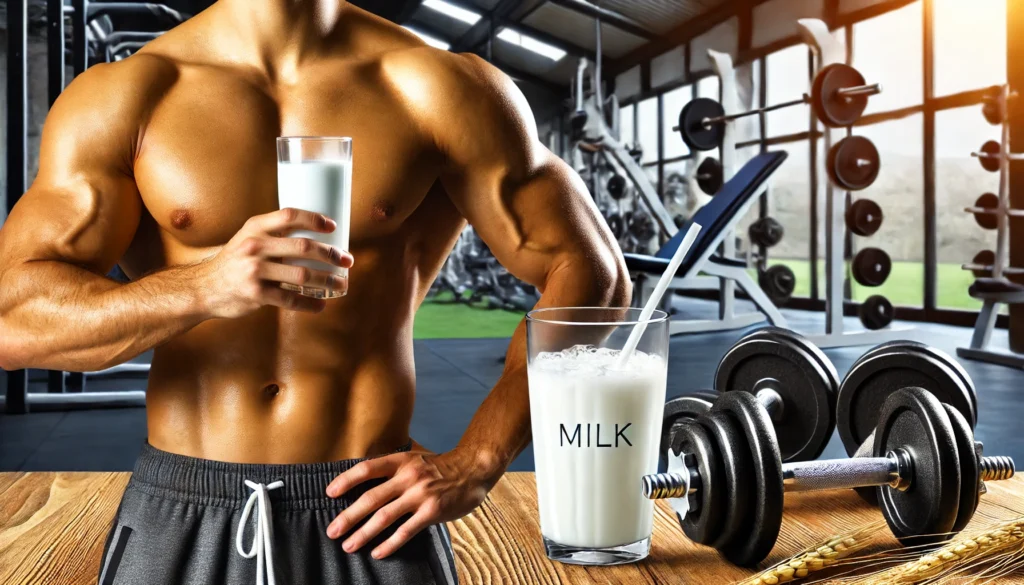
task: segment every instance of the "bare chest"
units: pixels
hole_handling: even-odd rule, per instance
[[[186,72],[155,108],[142,136],[135,166],[136,180],[148,212],[172,246],[200,249],[224,244],[253,216],[278,209],[276,137],[288,135],[347,136],[353,138],[351,239],[354,248],[362,241],[395,233],[422,202],[437,176],[436,157],[425,146],[399,104],[373,81],[351,76],[313,78],[285,91],[269,92],[235,77]]]

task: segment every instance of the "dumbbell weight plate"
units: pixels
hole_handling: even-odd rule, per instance
[[[851,270],[854,280],[863,286],[872,287],[882,286],[891,272],[892,266],[891,259],[885,251],[878,248],[869,247],[858,251],[851,264]]]
[[[724,139],[725,125],[720,123],[706,125],[702,122],[706,119],[719,117],[724,115],[724,110],[721,104],[715,100],[708,98],[697,98],[687,103],[682,109],[679,116],[678,125],[680,134],[683,141],[691,150],[702,151],[711,150],[720,147]]]
[[[965,418],[973,430],[977,423],[978,399],[976,386],[970,376],[958,360],[947,353],[933,346],[911,340],[896,340],[881,344],[866,352],[861,359],[876,352],[883,352],[888,351],[892,348],[896,348],[901,351],[918,352],[927,359],[936,360],[951,371],[962,384],[968,399],[967,408],[958,410]],[[938,396],[943,404],[953,404],[942,396]]]
[[[609,227],[616,239],[621,238],[624,233],[624,224],[622,216],[617,213],[608,216],[607,221]]]
[[[846,223],[851,232],[862,237],[869,237],[875,234],[882,224],[884,218],[882,210],[878,204],[874,201],[869,199],[859,199],[850,206],[846,213]]]
[[[697,421],[708,431],[719,454],[723,481],[720,485],[720,496],[724,504],[721,531],[710,545],[718,550],[737,539],[742,539],[745,521],[750,513],[754,498],[751,492],[754,462],[744,436],[735,418],[727,413],[711,410]]]
[[[835,412],[835,403],[840,385],[839,377],[834,365],[819,347],[800,334],[788,329],[774,326],[766,326],[746,335],[745,338],[752,338],[756,336],[765,336],[771,339],[783,338],[803,349],[818,365],[825,374],[825,378],[830,389],[831,403],[830,411]]]
[[[769,248],[773,247],[780,243],[786,233],[784,227],[777,219],[770,217],[764,217],[757,220],[750,225],[748,229],[748,236],[753,244]]]
[[[874,183],[880,171],[880,157],[877,149],[872,141],[862,136],[849,136],[840,140],[830,148],[827,157],[826,169],[833,184],[848,191],[857,191],[865,189]]]
[[[780,264],[770,266],[767,270],[760,273],[758,279],[758,284],[764,291],[775,306],[783,306],[789,302],[795,290],[796,282],[796,277],[794,272],[788,266]]]
[[[657,229],[651,216],[641,211],[637,211],[630,215],[627,225],[627,231],[636,237],[641,242],[646,242],[657,236]]]
[[[626,190],[627,184],[626,180],[622,175],[614,174],[608,179],[606,187],[609,194],[614,200],[621,200],[626,196],[627,188]]]
[[[705,428],[695,421],[690,421],[679,424],[679,452],[694,456],[686,459],[689,465],[695,465],[699,473],[701,482],[698,493],[690,496],[690,512],[684,517],[679,517],[680,524],[687,537],[698,544],[710,544],[717,538],[722,527],[725,494],[722,487],[722,471],[719,466],[720,456],[711,436]]]
[[[998,216],[986,213],[975,213],[974,216],[977,224],[984,229],[994,230],[998,228]],[[998,208],[999,204],[999,199],[997,195],[993,193],[983,193],[976,201],[974,206],[982,208],[994,210]]]
[[[986,170],[990,172],[998,172],[1000,167],[1000,157],[984,156],[979,158],[980,164]],[[990,155],[1000,155],[1002,151],[1000,143],[993,140],[989,140],[982,145],[980,152]]]
[[[835,410],[838,384],[838,375],[823,355],[815,355],[806,349],[807,343],[796,339],[796,334],[777,328],[758,331],[745,337],[726,352],[716,370],[715,385],[719,392],[743,392],[755,396],[760,389],[772,389],[781,396],[785,405],[781,419],[773,425],[783,462],[815,460],[824,451],[835,427]]]
[[[859,308],[859,317],[863,325],[870,330],[879,330],[888,326],[894,320],[894,308],[891,302],[885,297],[881,295],[872,295],[865,299]]]
[[[868,97],[861,95],[844,98],[836,93],[839,89],[861,85],[865,85],[865,79],[857,70],[850,66],[839,63],[823,67],[815,77],[812,87],[811,103],[816,117],[826,126],[835,128],[852,126],[862,115],[867,105]]]
[[[966,375],[952,358],[937,350],[912,341],[894,341],[879,346],[867,352],[852,365],[839,390],[837,404],[837,429],[847,453],[853,456],[878,425],[880,409],[890,395],[904,387],[920,387],[935,395],[939,401],[950,405],[962,413],[972,426],[976,423],[976,411],[973,385],[966,385],[962,376]]]
[[[990,250],[982,250],[976,254],[972,260],[973,264],[990,267],[994,265],[995,261],[995,252]],[[980,278],[988,276],[991,274],[991,268],[987,268],[989,269],[971,270],[975,277]]]
[[[929,545],[944,541],[952,536],[951,531],[957,518],[962,475],[953,428],[945,409],[936,396],[922,388],[906,387],[892,394],[883,404],[872,452],[873,457],[884,457],[896,448],[904,449],[913,456],[912,487],[905,492],[885,486],[876,488],[884,516],[893,534],[905,546]]]
[[[667,452],[669,448],[678,454],[678,428],[710,410],[711,406],[717,398],[717,392],[701,390],[683,395],[666,402],[663,413],[663,419],[659,455],[660,469],[667,469]]]
[[[754,463],[753,467],[754,483],[748,486],[754,490],[751,513],[747,518],[751,523],[734,538],[720,549],[725,557],[738,566],[752,566],[767,557],[776,542],[781,529],[783,509],[783,477],[779,449],[768,415],[753,395],[737,392],[724,394],[712,408],[712,412],[727,413],[738,421]]]
[[[973,517],[978,505],[980,496],[980,465],[975,448],[973,431],[970,425],[962,414],[950,405],[943,404],[951,423],[958,453],[962,482],[960,488],[958,512],[951,532],[957,533],[963,530]]]
[[[708,195],[714,195],[720,190],[723,184],[724,180],[723,168],[720,162],[715,157],[706,157],[698,167],[696,176],[697,184],[701,191]]]
[[[993,125],[998,125],[1002,124],[1003,120],[999,105],[996,101],[987,98],[982,107],[982,112],[987,122]]]

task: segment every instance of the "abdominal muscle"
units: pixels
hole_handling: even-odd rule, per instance
[[[402,341],[402,335],[374,336],[345,335],[342,339],[361,339],[359,344],[345,343],[308,320],[326,315],[283,316],[275,309],[265,308],[244,319],[209,321],[155,350],[147,391],[147,415],[149,442],[158,449],[193,457],[237,463],[310,463],[371,456],[393,452],[408,443],[415,387],[411,339]]]

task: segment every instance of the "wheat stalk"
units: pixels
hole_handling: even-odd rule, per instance
[[[1015,519],[998,523],[984,530],[960,537],[937,550],[926,554],[915,560],[872,575],[859,577],[850,580],[832,581],[853,584],[868,583],[890,585],[931,582],[935,582],[969,568],[976,569],[979,565],[995,560],[1016,565],[1015,559],[1004,558],[1002,554],[1013,548],[1020,549],[1024,544],[1024,516]]]
[[[836,565],[841,560],[867,547],[872,541],[874,536],[883,526],[883,522],[876,522],[845,534],[830,537],[823,545],[807,549],[757,575],[740,582],[736,585],[775,585],[792,581],[806,577],[811,573]]]

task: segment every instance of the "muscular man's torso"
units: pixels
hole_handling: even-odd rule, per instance
[[[230,41],[213,41],[221,25],[216,6],[151,44],[134,58],[152,69],[147,119],[141,121],[133,168],[144,211],[138,230],[120,265],[132,279],[162,268],[198,262],[216,252],[253,216],[277,210],[275,137],[291,135],[352,136],[354,151],[351,251],[355,259],[347,297],[329,301],[322,314],[312,315],[266,307],[240,319],[207,321],[155,349],[147,393],[149,441],[158,448],[204,458],[245,462],[303,462],[363,456],[392,451],[407,442],[415,389],[412,337],[413,316],[465,222],[437,181],[443,157],[418,124],[417,109],[427,107],[429,87],[419,86],[429,70],[415,71],[417,43],[364,14],[353,10],[313,56],[281,71],[274,80],[229,60]]]

